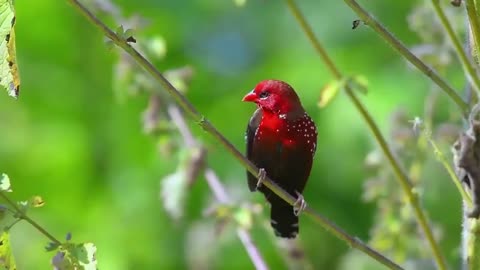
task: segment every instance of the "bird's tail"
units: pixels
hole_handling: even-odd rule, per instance
[[[293,207],[286,202],[280,198],[272,198],[271,205],[271,219],[270,221],[273,228],[276,236],[287,238],[295,238],[299,232],[299,221],[298,216],[294,215]]]

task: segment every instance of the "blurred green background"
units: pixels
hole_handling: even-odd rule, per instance
[[[159,196],[161,178],[175,171],[177,159],[159,156],[155,139],[142,132],[141,116],[148,103],[147,95],[130,96],[125,102],[118,102],[112,89],[112,72],[119,53],[107,49],[102,34],[65,1],[16,1],[17,23],[17,53],[22,82],[20,98],[14,101],[6,92],[0,94],[0,171],[8,174],[12,180],[14,200],[22,200],[40,194],[47,203],[43,208],[32,210],[29,214],[54,235],[61,239],[70,231],[77,242],[91,241],[96,244],[99,269],[207,269],[193,263],[196,257],[208,257],[210,269],[249,269],[253,267],[235,232],[230,224],[215,242],[194,235],[215,226],[212,217],[204,217],[203,213],[213,200],[203,177],[194,184],[186,200],[186,212],[183,219],[174,222],[166,213]],[[362,202],[362,186],[368,175],[364,165],[365,156],[377,146],[363,120],[346,97],[341,93],[325,110],[317,107],[320,91],[332,78],[282,1],[248,1],[244,7],[237,7],[233,1],[115,0],[126,18],[136,13],[150,22],[141,35],[160,35],[167,41],[167,56],[156,65],[161,71],[189,64],[196,70],[187,97],[238,149],[244,149],[244,129],[255,106],[241,102],[241,98],[261,80],[269,78],[283,79],[293,85],[319,129],[318,149],[312,173],[304,195],[310,205],[350,233],[366,241],[370,238],[369,231],[374,222],[375,204]],[[423,115],[424,99],[431,87],[429,80],[408,65],[367,26],[352,31],[351,22],[358,17],[341,1],[297,1],[331,56],[345,74],[364,74],[369,80],[369,95],[362,97],[384,134],[389,135],[390,114],[400,107],[411,117]],[[441,247],[451,267],[458,265],[461,224],[461,206],[460,197],[440,166],[433,161],[426,176],[425,202],[430,218],[442,227]],[[300,241],[315,269],[353,269],[345,266],[350,247],[329,234],[307,217],[302,217]],[[191,123],[194,132],[209,150],[208,163],[218,174],[236,200],[263,202],[262,196],[247,191],[244,168],[208,135]],[[51,269],[50,259],[54,255],[43,250],[48,240],[27,223],[21,222],[12,229],[12,244],[19,269]],[[368,9],[409,47],[420,43],[419,36],[408,27],[407,16],[420,1],[363,1]],[[253,227],[252,236],[271,269],[286,269],[269,232],[259,222]],[[463,89],[464,82],[459,65],[454,63],[442,72],[456,89]],[[457,113],[452,103],[444,101],[441,111],[444,118]],[[112,28],[118,27],[106,16],[102,16]],[[383,268],[366,257],[368,264]]]

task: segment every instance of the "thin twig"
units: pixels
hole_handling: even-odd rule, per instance
[[[365,24],[369,26],[374,30],[389,44],[399,53],[428,77],[446,93],[459,108],[464,116],[468,115],[468,105],[447,82],[446,82],[430,67],[417,57],[396,38],[381,24],[354,0],[344,0],[347,5],[362,19]]]
[[[258,249],[253,242],[249,233],[245,228],[237,227],[237,234],[239,238],[244,246],[254,265],[257,270],[267,270],[268,268]],[[187,147],[196,147],[197,143],[190,130],[179,108],[174,105],[169,105],[167,110],[172,121],[177,127]],[[214,171],[210,168],[206,168],[204,172],[204,176],[213,194],[217,201],[223,204],[227,204],[231,203],[230,197]]]
[[[58,245],[62,243],[58,240],[37,223],[29,217],[19,208],[17,204],[8,198],[8,197],[4,192],[0,192],[0,196],[15,210],[15,214],[17,215],[19,219],[23,219],[29,223],[48,238],[50,239],[50,241]]]
[[[460,61],[471,82],[477,91],[477,95],[480,91],[480,80],[478,75],[475,70],[474,66],[467,56],[465,51],[454,31],[446,15],[440,5],[440,0],[432,0],[432,3],[437,14],[449,37],[455,50]]]
[[[93,24],[97,27],[118,46],[126,52],[143,68],[156,80],[157,80],[191,118],[197,122],[205,131],[209,133],[249,171],[254,175],[258,175],[259,169],[253,164],[228,141],[210,122],[206,120],[184,96],[173,87],[169,81],[147,60],[125,40],[118,36],[77,0],[68,0],[74,7]],[[307,207],[304,212],[308,216],[324,227],[328,231],[351,246],[358,249],[391,269],[404,269],[399,266],[387,258],[358,239],[349,235],[332,222],[325,218],[309,207]],[[295,203],[296,199],[273,182],[270,178],[265,177],[264,185],[281,198],[291,205]]]
[[[384,154],[391,165],[398,181],[402,187],[416,215],[418,221],[425,234],[439,268],[446,269],[445,261],[435,240],[432,232],[429,226],[425,215],[421,207],[417,196],[413,191],[413,187],[407,175],[401,167],[399,163],[394,156],[387,143],[373,119],[367,110],[355,94],[352,88],[347,84],[345,88],[347,94],[368,125]],[[286,0],[288,6],[293,15],[324,62],[329,70],[338,81],[343,78],[342,74],[332,61],[328,54],[314,34],[312,29],[299,9],[294,0]]]

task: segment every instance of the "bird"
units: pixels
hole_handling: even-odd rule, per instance
[[[298,214],[306,207],[306,203],[302,195],[311,171],[317,144],[317,129],[315,124],[304,109],[296,92],[289,84],[283,81],[270,79],[259,82],[252,91],[244,96],[243,101],[256,103],[257,107],[247,126],[246,133],[246,157],[259,168],[257,177],[247,171],[248,186],[251,192],[259,190],[271,205],[270,222],[276,236],[284,238],[295,238],[299,232]],[[297,199],[293,207],[262,184],[266,176],[291,195]]]

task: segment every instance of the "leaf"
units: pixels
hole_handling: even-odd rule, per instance
[[[318,103],[319,108],[323,108],[329,104],[338,93],[340,89],[344,88],[346,85],[350,86],[354,90],[359,91],[364,94],[368,93],[367,92],[368,81],[366,77],[362,75],[357,75],[350,77],[346,77],[339,80],[335,80],[329,83],[322,89],[319,102]]]
[[[237,209],[234,214],[234,218],[239,225],[243,227],[248,229],[252,227],[252,223],[253,223],[252,219],[252,215],[249,209],[245,207],[241,207]]]
[[[73,269],[78,270],[97,270],[96,250],[96,246],[92,243],[80,243],[82,244],[65,243],[60,246],[60,250],[56,253],[51,262],[55,270],[69,270]]]
[[[348,81],[350,85],[353,89],[357,90],[364,94],[367,94],[368,90],[367,88],[368,86],[368,78],[362,75],[356,75],[352,77],[348,80]]]
[[[12,192],[11,187],[10,180],[7,174],[2,174],[0,180],[0,191],[11,192]]]
[[[117,27],[116,32],[115,32],[118,36],[123,37],[124,33],[124,30],[123,25],[121,25]]]
[[[192,78],[194,74],[194,71],[192,67],[188,66],[182,66],[184,67],[168,70],[164,72],[164,75],[174,87],[182,93],[186,93],[187,89]]]
[[[165,210],[169,213],[172,218],[177,219],[181,218],[183,214],[185,202],[189,185],[191,185],[203,166],[204,157],[205,151],[201,148],[193,147],[188,149],[181,149],[179,155],[179,160],[176,172],[165,177],[161,182],[161,197]]]
[[[339,91],[344,85],[345,80],[336,80],[329,83],[325,86],[321,92],[320,97],[320,101],[319,99],[318,106],[321,108],[323,108],[329,104],[337,94]]]
[[[82,243],[84,244],[79,244],[75,245],[73,249],[71,249],[71,255],[75,263],[78,263],[82,268],[80,269],[89,270],[95,270],[97,269],[96,250],[96,246],[92,243]]]
[[[156,36],[152,38],[147,42],[147,47],[152,56],[153,56],[158,59],[162,59],[166,56],[167,50],[167,45],[165,39],[161,36]]]
[[[3,232],[0,236],[0,269],[4,270],[2,269],[8,270],[13,269],[11,270],[17,269],[16,266],[15,260],[13,256],[10,244],[9,233],[5,231],[3,231]]]
[[[30,205],[35,208],[41,207],[45,205],[45,202],[41,196],[35,195],[37,196],[33,196],[30,200]]]
[[[243,7],[246,3],[246,0],[234,0],[235,4],[239,7]]]
[[[186,175],[186,170],[179,169],[174,173],[167,176],[161,181],[161,200],[162,198],[164,208],[173,219],[179,219],[183,216],[184,204],[186,193],[187,186]]]
[[[48,251],[53,251],[57,249],[60,245],[57,243],[53,242],[49,242],[45,247],[45,249],[48,253]]]
[[[120,25],[116,30],[116,34],[121,38],[127,42],[129,42],[136,43],[136,39],[133,36],[133,32],[135,32],[131,29],[124,30],[123,25]]]
[[[6,88],[10,96],[14,97],[18,97],[20,86],[20,80],[16,57],[14,24],[15,26],[15,18],[13,6],[13,0],[0,0],[0,76],[0,85]]]

